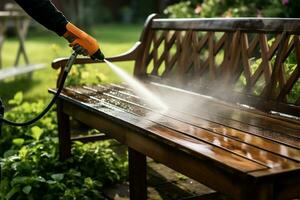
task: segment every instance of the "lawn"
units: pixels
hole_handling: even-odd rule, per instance
[[[27,101],[34,101],[38,99],[48,99],[52,96],[48,94],[48,88],[53,88],[55,85],[58,72],[52,69],[50,65],[53,59],[60,57],[66,57],[71,54],[71,50],[65,40],[52,33],[41,28],[33,30],[30,30],[26,42],[26,49],[31,63],[44,63],[47,65],[46,69],[35,72],[30,76],[26,75],[8,79],[1,82],[0,95],[6,103],[16,92],[21,91],[24,93],[24,99]],[[109,24],[92,27],[88,32],[92,35],[99,41],[101,48],[107,58],[108,57],[122,53],[128,50],[139,38],[140,32],[142,29],[142,25]],[[83,69],[84,73],[82,82],[95,82],[95,76],[100,77],[102,82],[114,82],[119,81],[118,77],[104,64],[97,64],[87,66]],[[17,39],[12,37],[7,39],[4,45],[2,54],[5,68],[13,65],[18,45]],[[118,63],[122,68],[129,72],[132,72],[132,63],[129,62],[125,63]],[[78,68],[73,68],[73,73],[77,72]]]

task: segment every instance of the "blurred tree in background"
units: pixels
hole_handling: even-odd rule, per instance
[[[148,15],[152,13],[157,13],[162,14],[165,8],[169,5],[179,2],[179,0],[148,0],[144,1],[134,0],[52,0],[58,8],[62,10],[67,17],[69,18],[75,23],[79,25],[88,27],[95,24],[110,22],[121,22],[125,23],[138,22],[143,22]]]
[[[147,0],[143,1],[135,0],[51,0],[71,21],[80,26],[90,27],[90,25],[111,22],[121,22],[125,23],[138,22],[143,22],[148,15],[152,13],[165,14],[171,17],[252,17],[260,16],[267,17],[300,17],[300,1],[298,0],[180,0]],[[15,2],[12,0],[1,0],[0,5],[0,10],[3,9],[5,4],[9,2]]]
[[[300,9],[300,4],[299,0],[191,0],[187,1],[182,1],[176,4],[170,6],[165,9],[164,13],[171,17],[177,17],[175,18],[184,17],[296,17],[300,17],[299,11]]]

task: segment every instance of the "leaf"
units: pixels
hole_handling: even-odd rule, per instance
[[[26,185],[28,186],[25,186],[22,190],[24,193],[28,195],[30,192],[32,188],[30,185]]]
[[[25,158],[27,156],[28,152],[28,148],[25,146],[23,146],[19,151],[19,155],[21,158]]]
[[[11,199],[14,195],[15,194],[18,192],[19,192],[19,188],[17,187],[13,187],[7,194],[5,197],[6,200],[7,200]]]
[[[39,140],[42,134],[43,134],[43,130],[39,127],[37,126],[35,126],[31,128],[31,135],[35,140]]]
[[[107,77],[102,73],[98,73],[96,74],[96,78],[99,84],[99,82],[102,82],[107,80]]]
[[[39,176],[33,179],[36,181],[41,182],[43,183],[47,181],[43,178],[44,177]]]
[[[22,146],[23,145],[25,140],[22,138],[16,138],[14,139],[13,140],[13,144],[17,145],[18,146]]]
[[[17,92],[14,96],[14,98],[8,101],[10,102],[7,102],[11,105],[20,105],[22,103],[23,99],[23,93],[21,92]]]
[[[87,188],[92,189],[93,187],[93,180],[89,177],[88,177],[84,179],[84,182],[87,187]]]
[[[56,174],[51,175],[51,178],[56,181],[60,181],[64,178],[64,174],[60,173]]]
[[[16,155],[18,152],[19,151],[11,149],[6,151],[5,150],[3,157],[6,158]]]
[[[46,183],[51,185],[52,184],[56,184],[57,182],[53,180],[47,180]]]
[[[175,176],[180,180],[186,180],[189,179],[185,176],[179,173],[176,173]]]
[[[20,177],[22,176],[18,176],[14,178],[13,178],[11,182],[12,187],[13,186],[19,184],[26,184],[30,181],[30,177],[26,176]]]

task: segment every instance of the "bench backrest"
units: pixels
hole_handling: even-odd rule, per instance
[[[300,116],[300,19],[258,18],[239,18],[231,19],[227,18],[217,19],[155,19],[154,14],[149,19],[141,38],[142,44],[142,50],[136,61],[135,72],[136,77],[148,78],[152,81],[156,81],[189,90],[211,95],[224,100],[253,106],[266,111],[275,111],[293,115]]]

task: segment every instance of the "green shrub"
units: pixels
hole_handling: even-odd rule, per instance
[[[72,157],[64,162],[59,161],[58,156],[58,141],[57,136],[56,113],[52,109],[46,116],[34,125],[27,128],[19,128],[7,126],[3,126],[3,134],[0,139],[0,151],[3,156],[0,161],[1,167],[0,199],[43,199],[47,200],[66,199],[104,199],[102,195],[102,190],[104,186],[118,181],[123,181],[127,176],[127,161],[123,158],[117,156],[111,148],[109,141],[93,143],[83,144],[79,142],[75,143],[72,148]],[[17,93],[9,103],[17,107],[6,113],[6,118],[15,121],[25,121],[32,118],[45,107],[45,103],[41,101],[30,104],[22,101],[22,93]]]
[[[271,17],[299,17],[299,10],[300,6],[299,2],[290,0],[192,0],[188,1],[185,1],[175,4],[168,6],[165,10],[165,14],[172,18],[191,17],[254,17],[258,16]]]
[[[57,140],[52,138],[46,138],[22,147],[17,154],[1,159],[2,179],[0,187],[1,191],[1,197],[7,199],[67,199],[103,199],[101,192],[104,186],[115,182],[124,180],[126,176],[126,169],[127,165],[124,161],[117,157],[115,153],[110,149],[108,143],[103,143],[85,144],[77,143],[72,147],[73,157],[65,162],[60,162],[57,157]]]
[[[28,144],[36,140],[51,136],[52,137],[57,137],[57,127],[56,114],[53,108],[47,115],[32,126],[26,127],[15,127],[3,125],[2,130],[2,134],[0,138],[0,156],[4,154],[8,156],[15,153],[15,150],[19,150],[22,145]],[[26,121],[35,117],[45,108],[46,104],[42,101],[38,101],[33,103],[23,102],[23,94],[19,92],[15,95],[13,99],[9,101],[10,106],[15,106],[10,111],[5,113],[5,118],[13,121],[22,122]]]
[[[191,6],[191,2],[187,1],[183,2],[182,2],[172,5],[168,6],[164,11],[164,14],[168,15],[171,18],[190,18],[198,16],[194,13],[194,12],[193,8]]]

